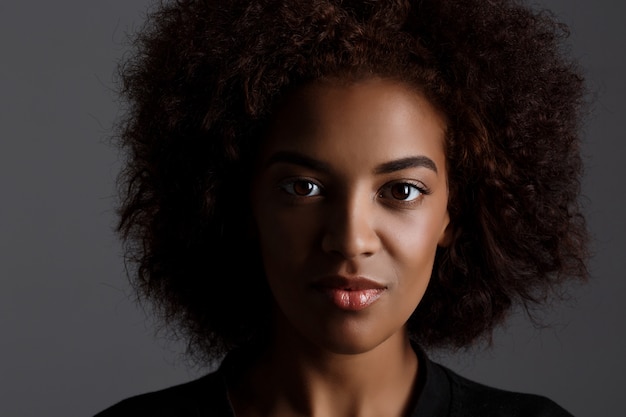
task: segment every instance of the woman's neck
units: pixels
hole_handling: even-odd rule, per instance
[[[412,348],[406,332],[401,330],[372,349],[359,354],[343,354],[331,352],[315,345],[298,334],[280,332],[255,364],[239,379],[239,383],[230,388],[231,401],[237,417],[292,416],[323,417],[366,417],[381,416],[404,417],[413,404],[418,365],[417,356]]]

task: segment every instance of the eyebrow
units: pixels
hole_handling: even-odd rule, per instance
[[[314,170],[326,173],[330,173],[332,169],[330,165],[326,163],[296,152],[290,151],[278,151],[271,156],[265,165],[268,166],[279,163],[284,163],[298,165]],[[417,168],[424,167],[438,173],[437,167],[433,160],[425,156],[420,155],[402,158],[383,163],[377,166],[374,170],[375,175],[387,174],[410,168]]]
[[[415,168],[424,167],[438,173],[437,167],[433,160],[425,156],[419,155],[421,156],[415,156],[403,158],[386,162],[380,165],[373,171],[377,174],[386,174],[410,168]]]
[[[271,156],[266,163],[266,167],[278,163],[285,163],[303,166],[310,169],[327,173],[332,172],[330,165],[315,159],[296,152],[288,151],[278,151]]]

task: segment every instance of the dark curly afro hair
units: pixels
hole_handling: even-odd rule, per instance
[[[578,201],[582,168],[579,146],[579,131],[585,105],[584,81],[576,64],[568,59],[562,44],[568,31],[548,13],[533,10],[514,0],[201,0],[162,3],[156,6],[135,38],[135,52],[120,65],[122,95],[128,106],[120,127],[120,144],[128,159],[119,179],[121,194],[119,230],[126,244],[132,279],[142,299],[151,300],[161,318],[189,342],[191,352],[213,360],[234,347],[256,340],[268,332],[271,303],[257,244],[249,231],[250,208],[248,190],[255,153],[274,109],[287,92],[302,85],[323,80],[350,82],[371,77],[394,79],[420,91],[447,116],[446,152],[450,192],[449,211],[454,234],[450,246],[438,250],[429,289],[408,323],[411,336],[426,347],[465,347],[489,336],[515,304],[530,309],[548,300],[567,279],[586,279],[587,232]]]

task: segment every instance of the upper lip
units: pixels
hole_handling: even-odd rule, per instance
[[[348,291],[354,291],[376,289],[386,289],[385,285],[373,280],[360,276],[327,275],[315,280],[312,284],[313,287],[318,288],[340,289]]]

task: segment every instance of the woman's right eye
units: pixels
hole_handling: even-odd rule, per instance
[[[289,194],[294,196],[301,197],[311,197],[321,195],[321,187],[313,181],[305,179],[292,179],[284,181],[280,184],[280,188]]]

